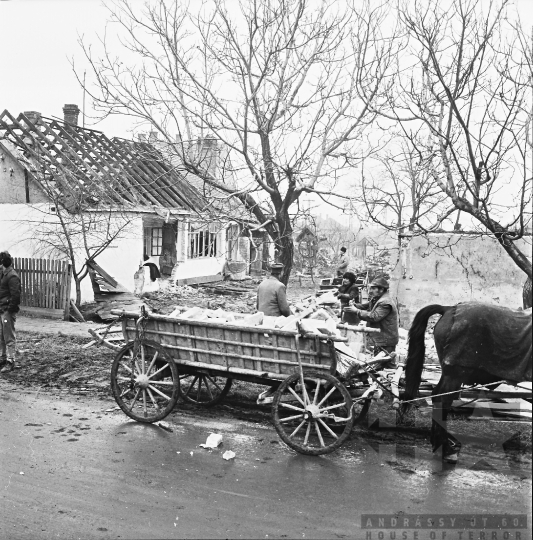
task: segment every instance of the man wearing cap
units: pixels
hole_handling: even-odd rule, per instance
[[[349,258],[347,254],[346,253],[347,249],[345,247],[341,247],[340,252],[339,263],[336,270],[337,276],[337,277],[341,277],[343,276],[345,272],[347,272],[349,264]]]
[[[374,345],[374,355],[378,354],[382,351],[388,353],[393,353],[399,340],[398,321],[398,312],[396,304],[388,292],[389,284],[385,278],[381,277],[377,277],[370,284],[370,291],[371,299],[366,303],[355,303],[355,305],[346,307],[345,311],[356,313],[362,320],[367,321],[367,326],[371,328],[379,328],[381,333],[369,335],[369,339]]]
[[[275,263],[271,265],[271,275],[260,284],[258,288],[257,299],[257,310],[264,313],[265,316],[272,316],[276,317],[282,315],[287,316],[291,315],[289,305],[286,296],[286,287],[280,280],[280,276],[283,269],[284,265],[280,263]]]
[[[15,366],[15,357],[16,341],[15,328],[16,314],[19,310],[21,291],[21,284],[19,276],[12,267],[12,258],[8,252],[1,252],[0,255],[0,359],[0,373],[6,373],[12,371]]]

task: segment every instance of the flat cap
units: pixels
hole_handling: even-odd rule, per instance
[[[385,278],[381,277],[377,277],[370,283],[370,287],[380,287],[388,290],[389,288],[389,284],[387,280]]]

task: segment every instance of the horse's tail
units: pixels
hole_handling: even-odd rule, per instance
[[[449,306],[433,305],[429,305],[420,310],[416,315],[412,323],[408,336],[408,354],[405,367],[405,395],[406,399],[412,399],[417,396],[421,380],[425,356],[425,333],[428,321],[431,316],[437,314],[443,315],[449,308]]]

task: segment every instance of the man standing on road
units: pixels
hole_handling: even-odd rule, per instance
[[[265,316],[272,316],[276,317],[282,315],[287,316],[291,315],[289,305],[286,296],[286,286],[280,280],[280,276],[283,269],[284,265],[280,263],[275,263],[271,265],[271,275],[260,284],[258,288],[257,299],[257,310],[264,313]]]
[[[0,360],[1,373],[11,372],[15,366],[15,357],[16,341],[15,328],[16,314],[19,310],[21,287],[21,283],[18,275],[14,270],[12,266],[12,258],[8,252],[1,252],[0,255]]]
[[[349,258],[346,252],[348,250],[344,247],[341,247],[340,251],[339,262],[339,263],[336,270],[337,276],[337,277],[341,277],[345,274],[344,273],[348,271],[349,262]]]
[[[379,328],[381,333],[369,335],[369,342],[373,343],[375,356],[383,351],[389,354],[395,351],[396,346],[399,340],[399,335],[398,312],[396,304],[388,292],[389,284],[383,277],[377,277],[370,284],[370,291],[371,299],[366,303],[355,303],[355,305],[346,307],[344,311],[357,314],[362,321],[367,321],[367,326],[373,328]]]

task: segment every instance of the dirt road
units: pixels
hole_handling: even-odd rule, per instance
[[[369,538],[361,526],[361,513],[411,514],[416,513],[531,513],[531,466],[509,458],[500,447],[480,458],[477,452],[466,448],[457,467],[445,467],[430,455],[429,448],[399,447],[392,441],[375,445],[356,438],[335,454],[319,458],[298,455],[280,444],[272,426],[239,420],[220,412],[215,419],[178,411],[168,418],[172,433],[156,426],[132,422],[120,411],[105,412],[116,407],[112,400],[28,392],[4,380],[0,381],[1,471],[0,538],[18,539],[125,538]],[[211,431],[223,434],[223,447],[210,451],[198,447]],[[229,462],[221,458],[224,450],[233,450],[237,457]],[[427,531],[418,531],[418,539],[431,538]],[[447,539],[460,539],[456,531],[449,531]],[[523,530],[521,539],[531,535]]]

